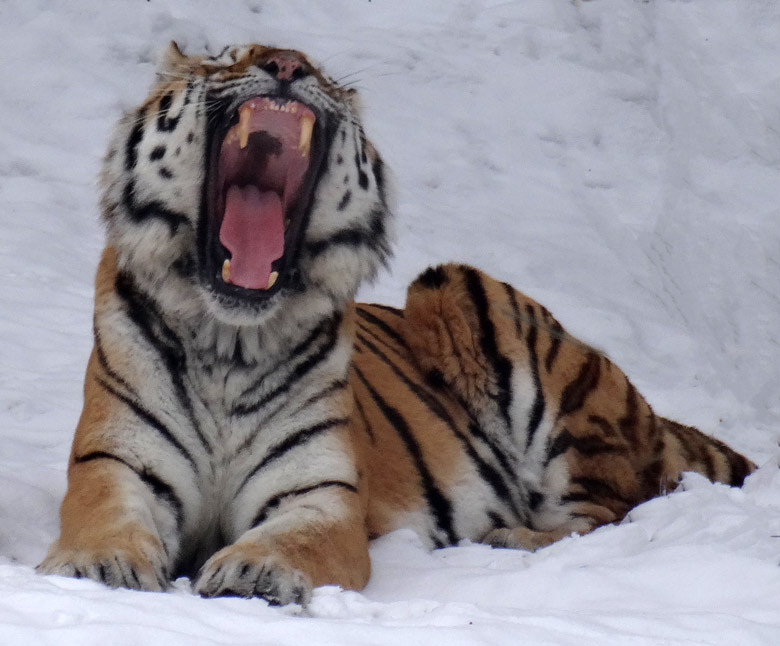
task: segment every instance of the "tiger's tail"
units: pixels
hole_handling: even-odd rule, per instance
[[[684,425],[666,418],[658,417],[658,425],[660,433],[661,451],[661,481],[669,484],[671,489],[678,482],[683,472],[692,471],[702,474],[713,482],[719,482],[733,486],[741,486],[747,476],[755,470],[756,465],[751,461],[722,442],[705,434],[693,427]]]

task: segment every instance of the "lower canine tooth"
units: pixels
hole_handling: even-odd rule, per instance
[[[274,285],[278,278],[278,272],[274,271],[269,275],[269,277],[267,287],[266,289],[269,289]]]
[[[313,118],[307,115],[305,115],[300,118],[300,125],[301,127],[298,147],[302,157],[307,157],[309,153],[314,122]]]
[[[221,273],[223,282],[228,283],[230,280],[230,259],[225,259],[223,264]]]

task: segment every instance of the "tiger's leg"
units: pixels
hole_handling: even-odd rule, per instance
[[[156,460],[150,456],[143,460],[141,442],[135,447],[121,441],[123,437],[139,439],[151,431],[133,410],[131,400],[122,401],[110,394],[114,387],[99,377],[98,361],[94,352],[88,367],[85,389],[85,406],[77,429],[68,471],[68,488],[61,509],[61,533],[38,568],[41,573],[90,578],[114,587],[161,591],[167,586],[169,573],[180,551],[183,500],[178,490],[151,467]],[[166,448],[156,446],[152,438],[151,453],[159,456]]]
[[[307,605],[313,587],[329,584],[349,589],[362,589],[367,582],[370,570],[367,533],[365,523],[365,492],[360,485],[347,426],[341,425],[307,441],[306,445],[293,448],[293,443],[283,441],[263,457],[265,468],[246,476],[233,499],[230,512],[231,524],[224,532],[235,541],[216,553],[203,566],[194,587],[204,597],[224,596],[262,597],[274,605],[293,603]],[[304,453],[302,457],[294,455],[296,451]]]
[[[431,383],[444,383],[470,413],[497,451],[509,441],[520,456],[515,474],[526,490],[527,520],[519,519],[516,526],[498,526],[484,537],[474,537],[496,545],[536,549],[572,533],[585,533],[600,525],[618,520],[645,496],[643,476],[655,440],[650,423],[653,414],[622,373],[604,357],[568,335],[546,309],[514,289],[468,266],[446,265],[427,270],[410,286],[405,312],[407,343]]]
[[[561,426],[552,430],[549,436],[554,437],[547,449],[540,478],[533,483],[533,491],[537,492],[530,515],[530,526],[497,528],[487,533],[481,540],[496,547],[520,548],[532,551],[548,545],[573,534],[585,534],[602,525],[620,521],[631,508],[649,496],[643,488],[642,476],[628,457],[629,453],[626,444],[618,439],[605,439],[601,429],[578,427],[575,420],[569,420],[568,428]]]
[[[104,458],[94,455],[72,465],[69,471],[69,487],[61,509],[61,534],[37,569],[40,573],[90,578],[114,587],[159,591],[165,589],[168,583],[170,560],[153,520],[155,513],[149,493],[134,471],[116,458]]]

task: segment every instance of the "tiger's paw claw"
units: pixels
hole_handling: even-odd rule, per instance
[[[122,587],[135,590],[150,591],[165,591],[169,586],[169,578],[166,566],[161,554],[146,555],[140,550],[119,549],[98,550],[76,549],[51,550],[47,557],[35,568],[38,573],[46,575],[55,575],[78,578],[88,578],[114,588]]]
[[[233,545],[226,548],[214,555],[203,567],[195,585],[195,591],[203,597],[233,596],[246,598],[257,597],[264,599],[271,605],[278,606],[297,604],[305,607],[311,599],[312,585],[306,576],[301,572],[272,557],[255,559],[239,546]]]

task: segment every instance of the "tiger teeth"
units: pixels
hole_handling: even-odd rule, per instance
[[[249,105],[245,105],[240,109],[239,118],[239,122],[237,126],[237,129],[239,137],[240,148],[243,149],[247,146],[250,132],[250,122],[253,110],[253,108]]]
[[[302,157],[306,157],[309,155],[314,121],[312,117],[308,115],[303,115],[300,119],[300,123],[301,127],[298,147]]]
[[[274,271],[269,275],[268,283],[266,289],[270,289],[276,282],[278,278],[278,272]]]
[[[229,259],[225,259],[222,268],[221,274],[223,282],[227,283],[230,282],[230,270],[231,264]]]

